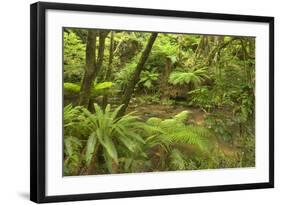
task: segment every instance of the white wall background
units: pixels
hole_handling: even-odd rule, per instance
[[[0,204],[33,204],[29,200],[29,4],[35,2],[28,0],[26,1],[20,0],[1,1],[0,12],[0,70],[0,161]],[[86,0],[82,1],[74,0],[60,0],[61,2],[95,4],[116,6],[139,7],[193,11],[257,15],[275,16],[275,77],[276,81],[275,86],[275,143],[276,189],[256,190],[210,193],[166,196],[118,199],[63,203],[64,204],[123,204],[202,204],[215,205],[226,204],[230,205],[245,204],[279,204],[281,191],[281,165],[280,161],[281,151],[279,147],[281,144],[280,136],[281,132],[281,126],[277,125],[281,122],[281,109],[277,106],[281,104],[281,96],[280,92],[281,84],[281,72],[279,69],[281,62],[279,57],[281,48],[280,40],[281,32],[281,14],[278,5],[278,0],[235,0],[229,1],[221,0],[175,0],[171,1],[157,0],[120,0],[116,1],[112,0]]]

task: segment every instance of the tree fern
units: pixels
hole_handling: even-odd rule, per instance
[[[191,84],[195,86],[196,87],[202,83],[205,79],[209,78],[207,74],[207,72],[206,68],[201,68],[199,69],[194,69],[187,71],[175,71],[170,74],[168,82],[174,85],[186,85]]]

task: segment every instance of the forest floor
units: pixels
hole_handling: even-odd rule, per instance
[[[151,117],[155,117],[163,119],[166,119],[171,118],[179,113],[183,111],[188,111],[189,115],[189,122],[192,122],[196,124],[201,125],[204,121],[205,117],[209,114],[198,108],[182,106],[180,105],[172,105],[152,104],[143,104],[135,105],[137,104],[132,104],[128,106],[127,113],[135,111],[137,115],[141,116],[145,120]]]

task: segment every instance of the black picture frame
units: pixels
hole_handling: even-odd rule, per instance
[[[39,2],[31,5],[30,10],[30,199],[35,202],[39,203],[84,200],[91,200],[115,198],[132,197],[163,195],[221,191],[269,188],[274,188],[274,18],[261,16],[236,15],[212,13],[193,12],[136,8],[117,7],[90,5],[75,4],[55,3]],[[46,9],[76,11],[126,14],[147,15],[165,17],[172,17],[221,20],[256,22],[261,22],[269,24],[269,106],[269,181],[261,183],[237,184],[233,184],[216,186],[209,186],[185,188],[178,188],[129,191],[100,193],[78,194],[70,195],[46,196],[45,188],[46,186],[46,167],[45,163],[46,155],[46,143],[46,129],[45,125],[46,109],[46,83],[45,78],[46,70],[45,65],[46,61],[45,56],[45,41],[46,33],[45,29],[46,23]]]

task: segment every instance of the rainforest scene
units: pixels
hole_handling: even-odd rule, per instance
[[[64,144],[63,163],[64,176],[92,175],[170,171],[255,167],[255,37],[173,33],[130,31],[74,28],[63,28],[63,140]]]

